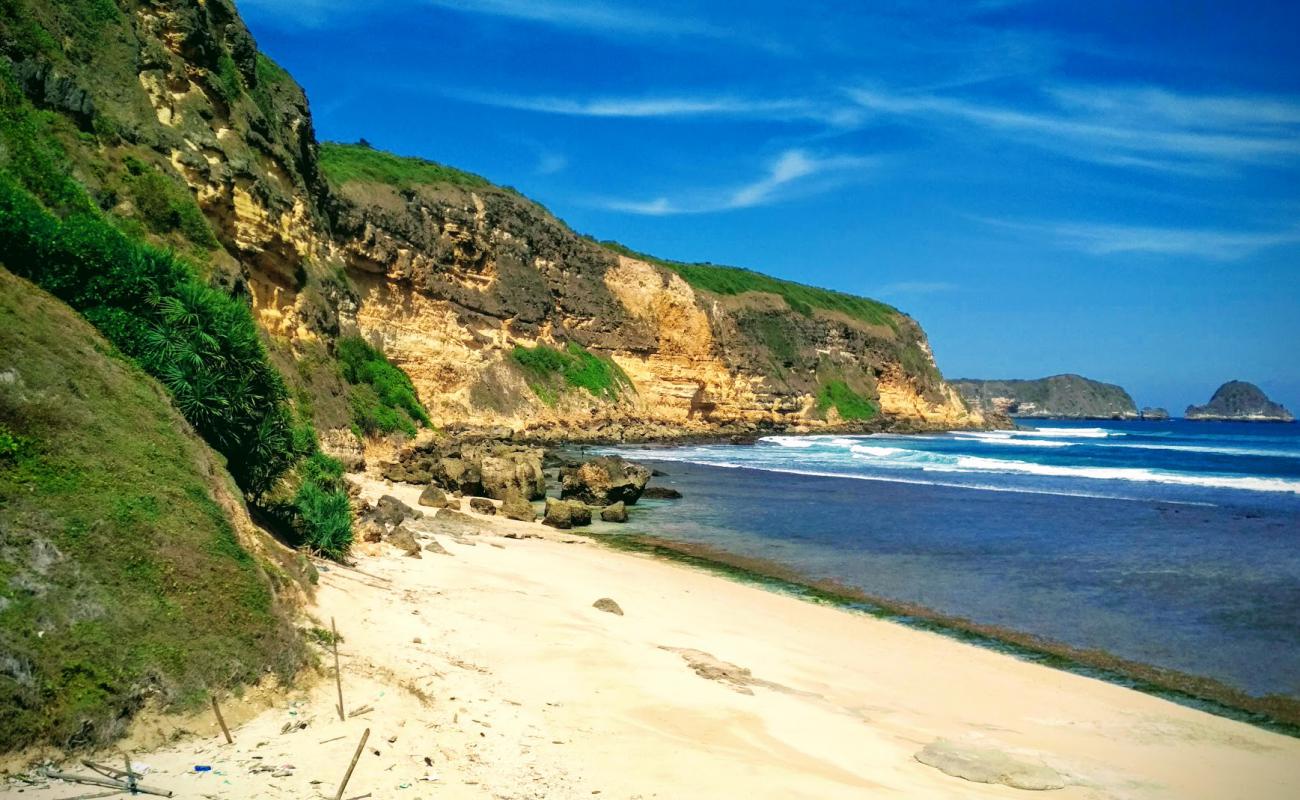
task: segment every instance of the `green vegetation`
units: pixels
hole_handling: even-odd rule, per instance
[[[279,116],[276,112],[272,93],[277,87],[291,81],[289,74],[271,59],[262,53],[258,53],[256,58],[255,67],[256,84],[250,93],[254,101],[261,111],[264,117],[273,128],[278,129],[280,125]]]
[[[216,249],[218,243],[191,193],[178,182],[171,179],[157,169],[129,155],[124,161],[126,172],[123,186],[131,198],[139,217],[152,232],[162,234],[178,231],[194,244],[206,250]]]
[[[897,328],[898,310],[881,302],[836,291],[818,288],[783,280],[742,268],[720,266],[704,263],[687,263],[662,259],[636,252],[617,242],[603,240],[600,245],[617,253],[660,265],[676,272],[693,287],[724,295],[738,295],[750,292],[774,294],[784,299],[789,308],[805,316],[811,316],[814,309],[839,313],[868,324]]]
[[[70,161],[58,137],[75,131],[65,118],[50,112],[37,111],[27,102],[6,66],[0,61],[0,166],[9,173],[21,184],[37,195],[47,206],[59,213],[95,211],[95,207],[82,187],[70,176]]]
[[[386,184],[399,189],[408,189],[419,185],[448,184],[470,188],[485,188],[491,186],[487,180],[479,176],[424,159],[400,156],[374,149],[365,144],[347,144],[326,142],[320,145],[320,169],[330,181],[339,185],[351,182],[370,182]]]
[[[87,62],[93,58],[96,46],[111,23],[120,20],[122,15],[114,0],[61,0],[57,3],[33,3],[28,0],[0,0],[0,49],[19,60],[25,57],[40,56],[56,63],[67,60]],[[52,35],[50,30],[57,30],[60,36]]]
[[[171,390],[176,406],[207,441],[226,457],[230,473],[254,501],[269,491],[296,462],[315,453],[315,435],[295,436],[293,416],[280,375],[269,363],[247,305],[198,281],[191,267],[169,252],[133,240],[97,212],[82,190],[61,168],[56,144],[40,132],[41,116],[7,93],[0,108],[0,140],[15,144],[0,163],[0,257],[13,271],[35,281],[82,313],[118,348]],[[294,526],[306,529],[306,543],[323,542],[330,551],[340,539],[333,518],[322,516],[332,527],[321,532],[310,527],[313,520],[299,513],[293,517]],[[61,219],[45,210],[25,185],[67,216]],[[341,487],[317,487],[346,499]]]
[[[216,71],[214,75],[214,87],[224,100],[228,103],[234,103],[243,93],[243,82],[233,58],[228,53],[222,52],[218,58]]]
[[[5,379],[0,381],[0,579],[0,649],[6,665],[0,679],[0,752],[42,741],[66,747],[102,744],[114,737],[147,696],[182,709],[203,700],[205,687],[233,687],[258,680],[269,671],[287,680],[308,656],[277,602],[267,576],[242,546],[222,506],[234,503],[228,484],[206,448],[189,434],[160,385],[115,352],[84,320],[37,288],[0,268],[0,353],[5,353]],[[287,559],[281,576],[298,571]]]
[[[878,409],[871,401],[855,392],[842,380],[829,380],[822,385],[817,395],[817,408],[824,413],[833,407],[843,421],[858,421],[871,419],[878,413]]]
[[[548,405],[553,405],[558,399],[558,392],[566,388],[584,389],[594,396],[614,400],[626,388],[631,388],[631,381],[621,369],[610,360],[596,356],[576,343],[570,342],[563,351],[541,344],[531,348],[515,346],[511,358],[526,372],[530,388]]]
[[[344,377],[352,387],[350,395],[354,423],[366,434],[401,432],[414,435],[417,421],[427,426],[431,422],[409,378],[401,369],[389,362],[385,355],[358,336],[348,336],[338,339],[336,352]]]

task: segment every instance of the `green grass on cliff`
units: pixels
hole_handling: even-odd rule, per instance
[[[246,303],[199,282],[195,268],[170,252],[150,245],[124,232],[99,211],[73,177],[59,138],[60,118],[34,109],[18,91],[10,75],[0,69],[0,258],[16,273],[29,278],[77,309],[121,350],[170,389],[175,404],[197,431],[227,459],[227,466],[245,492],[256,501],[316,452],[316,437],[309,424],[295,418],[281,377],[269,361]],[[171,215],[182,190],[160,189],[151,179],[139,196],[155,200],[160,222],[186,225],[186,215]],[[296,529],[308,545],[317,538],[308,518],[296,511],[277,517],[281,523]],[[321,487],[322,491],[343,496],[340,481]],[[332,531],[321,539],[332,542],[340,538]]]
[[[868,420],[876,416],[879,410],[871,401],[855,392],[842,379],[825,382],[819,390],[817,396],[817,408],[824,413],[833,408],[838,412],[840,419],[846,422]]]
[[[512,359],[523,370],[534,393],[548,405],[553,405],[558,400],[558,392],[567,389],[582,389],[597,397],[614,400],[625,389],[632,385],[624,372],[612,361],[598,357],[572,341],[562,350],[541,344],[531,348],[516,346],[512,353]]]
[[[410,435],[416,434],[415,421],[429,426],[430,420],[408,376],[398,367],[389,362],[383,352],[373,347],[359,336],[347,336],[338,339],[336,351],[345,378],[352,387],[350,401],[352,406],[354,423],[367,434],[392,433],[400,430]]]
[[[320,145],[319,165],[322,171],[330,182],[340,185],[351,182],[368,182],[385,184],[400,189],[408,189],[418,185],[449,184],[469,188],[485,188],[491,185],[485,178],[438,163],[418,158],[400,156],[373,148],[367,145],[325,142]]]
[[[738,295],[750,292],[766,293],[780,296],[793,311],[809,317],[815,309],[839,313],[865,323],[895,328],[898,311],[889,305],[871,299],[783,280],[746,269],[701,263],[687,263],[663,259],[637,252],[617,242],[603,240],[600,245],[612,251],[629,257],[647,261],[673,270],[694,287],[723,295]]]
[[[204,700],[206,687],[225,689],[256,681],[269,672],[286,679],[305,661],[306,653],[275,596],[271,578],[243,548],[218,500],[228,479],[173,409],[162,386],[124,358],[69,307],[0,267],[0,521],[0,752],[38,742],[74,747],[105,743],[119,733],[131,714],[148,700],[184,709]],[[282,581],[295,566],[288,561],[270,570]],[[223,492],[230,503],[233,486]]]

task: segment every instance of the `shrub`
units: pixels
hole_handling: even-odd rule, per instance
[[[878,413],[878,408],[869,400],[856,393],[842,380],[832,380],[822,385],[817,396],[817,408],[824,412],[834,407],[843,421],[857,421],[871,419]]]
[[[337,559],[346,554],[352,542],[353,534],[350,502],[346,492],[326,489],[312,479],[303,483],[295,497],[295,506],[300,517],[306,543],[326,557]]]
[[[193,243],[209,250],[217,248],[218,243],[193,197],[188,191],[156,169],[132,157],[125,159],[127,170],[125,186],[133,201],[138,215],[148,228],[156,233],[163,234],[178,231]]]
[[[402,431],[414,436],[416,421],[429,426],[430,420],[409,378],[400,368],[388,361],[383,353],[357,335],[339,338],[336,348],[336,355],[341,365],[345,380],[352,385],[349,399],[352,407],[354,422],[367,434]]]
[[[557,401],[557,388],[582,388],[594,396],[612,400],[618,397],[622,390],[632,386],[624,371],[611,361],[594,355],[576,343],[570,342],[563,351],[541,344],[531,348],[516,346],[512,352],[512,358],[524,371],[533,392],[549,406]]]
[[[28,277],[79,311],[117,347],[168,388],[176,407],[207,442],[224,455],[237,484],[256,502],[303,458],[307,475],[289,517],[306,542],[332,557],[341,554],[350,540],[351,523],[346,494],[340,483],[341,467],[318,453],[315,431],[307,424],[295,422],[281,377],[269,361],[247,305],[196,280],[188,266],[167,252],[131,240],[98,215],[80,212],[60,221],[45,211],[31,195],[0,170],[0,260],[15,273]]]

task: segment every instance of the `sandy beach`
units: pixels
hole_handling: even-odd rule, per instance
[[[125,745],[134,761],[150,766],[144,782],[173,790],[177,797],[240,798],[332,797],[365,728],[371,734],[344,796],[383,798],[662,798],[1017,797],[1036,787],[1060,798],[1291,798],[1300,796],[1300,741],[1109,684],[1022,661],[937,635],[781,595],[647,557],[605,549],[580,535],[483,516],[482,534],[433,537],[447,551],[410,559],[386,544],[360,545],[355,568],[326,567],[310,615],[321,625],[338,624],[346,709],[373,709],[341,722],[336,715],[331,654],[321,649],[322,675],[291,692],[256,691],[224,703],[236,743],[227,746],[210,714],[141,722]],[[71,798],[92,788],[55,783],[41,788],[8,782],[0,794],[37,798]],[[391,493],[415,507],[418,489],[370,481],[364,494]],[[622,615],[592,607],[599,598],[613,598]],[[145,747],[174,727],[168,744]],[[120,749],[101,760],[120,765]]]

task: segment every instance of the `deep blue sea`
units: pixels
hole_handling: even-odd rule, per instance
[[[924,605],[932,610],[1223,681],[1250,693],[1300,696],[1300,424],[1196,423],[1177,420],[1163,423],[1034,421],[1035,430],[904,436],[772,436],[753,444],[626,447],[611,450],[667,472],[655,482],[682,490],[682,501],[642,501],[628,528],[656,536],[777,562],[810,579],[833,579],[877,596]]]

